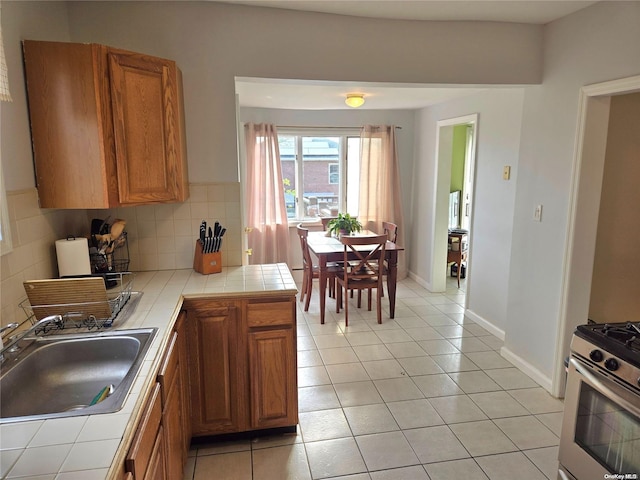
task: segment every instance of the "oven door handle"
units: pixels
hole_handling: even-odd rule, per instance
[[[640,409],[613,391],[613,389],[606,386],[601,380],[585,369],[584,369],[582,364],[574,358],[570,358],[570,362],[577,372],[587,379],[601,393],[617,403],[622,407],[634,414],[635,416],[640,417]]]

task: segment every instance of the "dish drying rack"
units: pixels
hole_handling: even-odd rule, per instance
[[[133,284],[134,274],[130,272],[109,273],[108,275],[89,277],[99,279],[110,285],[117,284],[106,291],[106,300],[86,301],[75,303],[64,303],[32,305],[28,297],[18,305],[23,309],[27,318],[32,325],[45,316],[59,314],[63,316],[64,326],[58,327],[51,325],[44,327],[44,333],[50,330],[60,328],[72,328],[101,329],[111,327],[117,316],[131,297]]]

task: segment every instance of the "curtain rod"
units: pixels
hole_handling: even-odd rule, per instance
[[[292,129],[361,129],[363,126],[303,126],[297,125],[299,126],[283,125],[276,125],[277,128]],[[397,129],[402,129],[402,126],[393,126]]]

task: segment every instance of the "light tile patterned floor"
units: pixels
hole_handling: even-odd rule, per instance
[[[555,479],[557,474],[557,453],[563,404],[500,356],[501,341],[463,315],[465,281],[458,290],[454,279],[449,279],[446,294],[430,293],[412,280],[405,279],[398,284],[396,319],[390,320],[386,311],[382,326],[376,323],[375,305],[372,312],[350,306],[349,328],[345,328],[343,314],[335,314],[335,301],[328,299],[326,324],[320,325],[317,290],[313,293],[310,311],[305,313],[299,304],[298,315],[299,428],[296,434],[193,446],[184,477],[190,480],[212,479],[233,480],[337,479],[362,480],[433,480],[447,478],[475,480],[536,480]],[[382,306],[389,309],[386,297]]]

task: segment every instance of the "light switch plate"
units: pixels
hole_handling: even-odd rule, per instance
[[[511,167],[507,165],[503,167],[503,180],[509,180],[510,178],[510,171]]]
[[[542,205],[537,205],[534,212],[534,220],[538,222],[541,222],[542,212]]]

